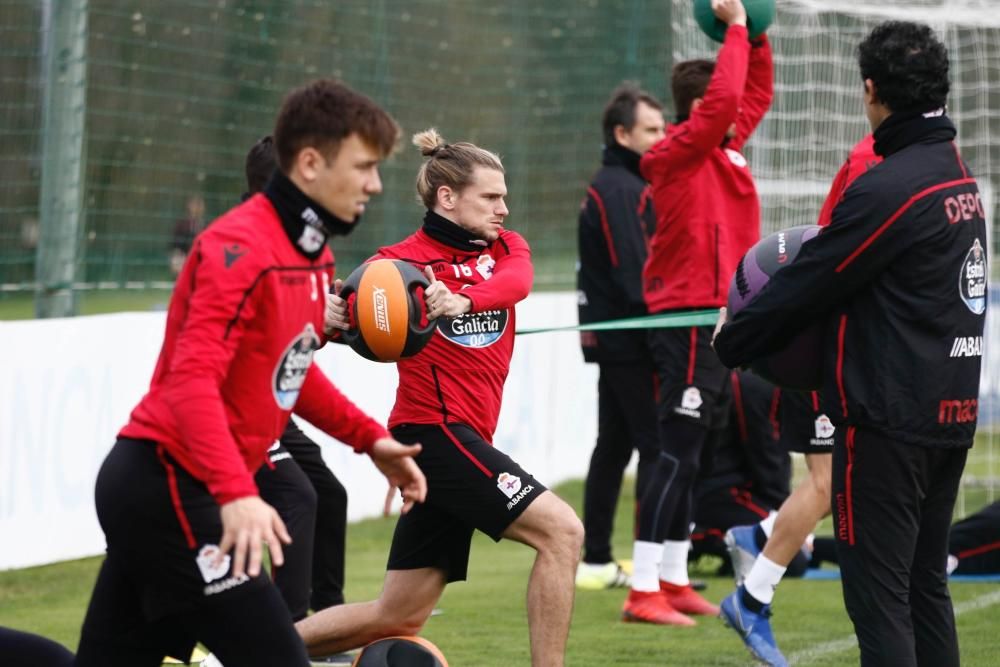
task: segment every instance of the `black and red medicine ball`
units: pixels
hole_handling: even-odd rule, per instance
[[[795,259],[804,243],[815,237],[821,230],[820,226],[811,225],[790,228],[773,234],[761,240],[750,249],[740,261],[730,286],[728,297],[728,316],[732,317],[751,301],[777,272]],[[781,350],[751,363],[750,368],[754,373],[782,387],[804,390],[818,389],[822,383],[822,349],[825,321],[818,321],[807,326]]]
[[[402,636],[382,639],[374,642],[365,647],[354,661],[351,667],[448,667],[448,662],[438,648],[431,642],[421,637],[415,636]]]
[[[435,321],[427,321],[423,294],[429,285],[427,278],[409,263],[399,260],[380,259],[361,265],[351,273],[344,283],[340,295],[347,301],[353,327],[342,334],[343,338],[358,354],[374,361],[391,362],[417,354],[429,341],[434,332]]]

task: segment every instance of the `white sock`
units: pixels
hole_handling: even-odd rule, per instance
[[[659,578],[669,583],[681,586],[689,585],[687,565],[687,559],[690,548],[690,541],[667,541],[662,542],[662,559],[659,570]]]
[[[810,533],[805,540],[804,545],[810,553],[814,550],[814,541],[815,537],[814,533]]]
[[[658,572],[663,551],[662,544],[642,541],[635,541],[633,549],[633,562],[632,589],[637,591],[652,592],[659,590]]]
[[[754,598],[764,604],[770,604],[773,599],[775,589],[786,571],[786,567],[776,564],[762,554],[758,556],[744,582],[745,589]]]
[[[767,538],[770,539],[777,516],[778,512],[771,511],[768,516],[759,523],[760,526]]]

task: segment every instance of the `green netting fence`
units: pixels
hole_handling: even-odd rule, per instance
[[[81,3],[87,9],[83,218],[80,222],[77,283],[84,288],[168,283],[173,278],[168,261],[176,224],[186,217],[189,199],[204,201],[204,222],[232,207],[244,190],[243,163],[248,146],[270,130],[284,92],[321,75],[340,78],[379,101],[398,119],[406,135],[436,125],[448,140],[470,140],[501,153],[507,169],[511,211],[510,226],[526,235],[536,255],[539,287],[571,287],[573,280],[576,214],[588,180],[598,163],[601,145],[600,112],[610,90],[624,79],[638,80],[658,95],[664,94],[670,30],[669,3],[631,0],[581,2],[393,0],[256,2],[236,0],[93,0]],[[53,1],[0,0],[0,279],[1,295],[34,290],[43,149],[46,32],[52,21]],[[348,271],[376,247],[399,239],[417,227],[422,215],[412,185],[420,157],[408,143],[383,169],[384,194],[374,202],[357,232],[335,246],[341,271]]]

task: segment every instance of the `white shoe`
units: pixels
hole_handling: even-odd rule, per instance
[[[627,588],[631,586],[631,578],[617,561],[612,561],[604,564],[592,564],[581,562],[578,566],[575,579],[576,588],[583,590],[598,590],[616,588]]]

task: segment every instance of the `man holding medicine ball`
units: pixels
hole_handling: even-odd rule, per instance
[[[465,580],[473,530],[478,529],[497,541],[508,538],[532,547],[537,553],[528,585],[527,606],[533,665],[563,665],[574,596],[574,577],[584,531],[573,509],[491,444],[514,344],[514,305],[528,295],[534,274],[528,245],[521,235],[505,228],[507,192],[503,167],[497,155],[467,142],[448,144],[431,128],[412,138],[425,158],[417,177],[417,191],[426,211],[421,229],[400,243],[380,249],[373,259],[403,259],[426,273],[431,282],[425,293],[428,320],[437,318],[437,330],[422,352],[398,362],[400,380],[388,427],[400,442],[421,442],[422,449],[416,460],[428,481],[427,501],[398,519],[382,592],[378,600],[326,609],[297,624],[312,655],[343,651],[389,636],[418,634],[449,582]]]

